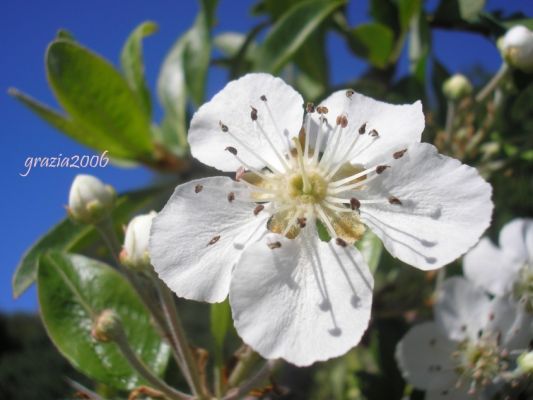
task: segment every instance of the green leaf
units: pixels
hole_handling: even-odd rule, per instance
[[[369,230],[367,231],[361,240],[356,243],[356,246],[362,254],[370,269],[373,274],[374,274],[378,267],[381,257],[383,249],[383,246],[381,241],[374,233]]]
[[[213,45],[224,54],[225,57],[232,58],[237,56],[242,47],[245,43],[247,38],[246,35],[236,32],[226,32],[216,36],[213,40]],[[256,51],[256,44],[252,42],[248,47],[246,51],[245,58],[248,58],[250,53]]]
[[[57,31],[56,36],[57,39],[62,39],[75,41],[75,39],[72,33],[69,31],[65,29],[62,28]]]
[[[49,337],[61,353],[72,365],[90,378],[120,389],[130,390],[145,383],[124,358],[115,343],[100,343],[91,336],[92,327],[97,315],[106,309],[113,309],[120,317],[129,343],[133,350],[148,367],[158,375],[162,375],[166,367],[169,355],[169,348],[161,339],[151,323],[151,318],[131,286],[120,274],[107,265],[83,256],[52,251],[42,256],[38,271],[38,294],[41,316]]]
[[[300,3],[291,8],[276,22],[263,42],[258,49],[254,65],[254,70],[260,70],[272,73],[278,73],[310,36],[331,13],[347,2],[344,0],[309,0]]]
[[[145,81],[142,42],[144,37],[154,34],[158,29],[157,24],[150,21],[142,23],[134,29],[128,38],[123,47],[121,54],[121,64],[123,72],[127,82],[132,90],[136,95],[140,103],[142,104],[146,114],[151,116],[151,104],[149,91]]]
[[[42,253],[52,249],[56,249],[71,252],[81,252],[99,242],[100,238],[95,229],[91,226],[75,223],[66,218],[51,229],[26,251],[18,265],[13,276],[12,284],[13,294],[16,299],[36,280],[39,257]],[[158,205],[166,195],[166,191],[161,189],[150,189],[127,193],[119,197],[112,215],[116,225],[120,226],[126,223],[134,214],[154,208],[158,209]]]
[[[231,312],[228,300],[227,299],[221,303],[215,303],[210,306],[210,324],[211,334],[213,338],[215,347],[214,355],[217,365],[222,365],[223,349],[226,336],[231,325]]]
[[[208,1],[204,0],[202,4],[203,6],[198,15],[193,26],[176,42],[166,57],[161,68],[157,84],[158,97],[165,111],[165,116],[161,125],[160,129],[156,130],[158,140],[162,142],[168,149],[179,155],[184,154],[188,145],[186,137],[187,125],[187,101],[188,95],[198,106],[202,103],[204,98],[207,73],[209,65],[211,49],[211,40],[210,36],[213,16],[217,1],[212,0]]]
[[[422,6],[422,0],[399,0],[398,5],[398,13],[399,17],[400,27],[402,31],[406,31],[408,29],[411,22],[412,18],[416,16],[420,13]]]
[[[477,20],[485,5],[486,0],[441,0],[438,8],[435,14],[435,18],[442,21],[457,22],[455,21],[462,20],[472,22]]]
[[[350,38],[350,44],[354,52],[358,55],[367,59],[373,65],[380,68],[386,67],[392,54],[394,45],[394,34],[392,30],[386,26],[379,23],[362,24],[352,30]]]
[[[77,126],[82,126],[89,134],[84,137],[76,136],[75,139],[86,145],[96,148],[101,151],[108,150],[110,155],[117,158],[136,160],[153,160],[154,147],[150,137],[150,121],[136,97],[121,74],[107,61],[71,40],[60,39],[52,42],[47,50],[46,57],[47,74],[49,82],[59,102]]]
[[[520,25],[524,26],[531,30],[533,30],[533,18],[524,18],[522,19],[516,19],[502,22],[502,25],[509,29],[515,26]]]

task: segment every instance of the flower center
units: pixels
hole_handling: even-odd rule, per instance
[[[514,285],[513,292],[515,299],[521,302],[529,313],[533,313],[533,269],[527,264],[520,270],[519,278]]]

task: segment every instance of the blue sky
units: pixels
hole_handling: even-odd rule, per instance
[[[25,171],[24,162],[30,156],[83,155],[92,153],[47,125],[6,94],[8,87],[14,86],[50,105],[57,105],[47,85],[44,70],[44,50],[59,28],[69,29],[80,42],[116,63],[123,42],[131,30],[142,21],[153,20],[159,24],[159,32],[146,40],[144,48],[147,76],[150,87],[154,88],[160,64],[176,38],[191,25],[198,8],[196,1],[154,0],[131,0],[127,2],[115,0],[72,1],[68,0],[40,1],[36,0],[26,1],[6,0],[0,6],[0,111],[2,130],[0,137],[2,153],[0,173],[3,191],[0,201],[2,213],[1,238],[3,255],[0,268],[0,311],[32,311],[37,309],[36,293],[33,288],[16,301],[12,299],[10,282],[12,273],[23,252],[42,234],[64,216],[69,186],[74,176],[81,172],[93,173],[121,191],[143,186],[151,180],[151,173],[141,168],[123,169],[111,167],[95,170],[47,169],[34,169],[26,178],[19,175]],[[486,69],[494,71],[499,67],[500,58],[496,50],[488,40],[469,34],[436,31],[434,37],[436,54],[452,72],[469,70],[474,64],[482,64]],[[248,14],[254,0],[219,0],[217,32],[232,31],[245,32],[258,21]],[[363,62],[349,55],[342,41],[333,35],[328,40],[333,84],[358,76],[366,67]],[[488,0],[488,9],[501,8],[510,11],[522,10],[531,16],[533,12],[533,2],[521,0]],[[349,6],[350,20],[352,24],[368,20],[368,6],[366,1],[352,1]],[[226,82],[226,74],[220,70],[213,70],[209,78],[208,97],[220,90]],[[156,119],[161,112],[156,109]]]

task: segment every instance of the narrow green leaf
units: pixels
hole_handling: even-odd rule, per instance
[[[151,318],[131,286],[120,274],[107,265],[83,256],[54,251],[42,256],[38,270],[38,295],[40,306],[40,313],[48,335],[58,349],[73,366],[92,379],[120,389],[130,390],[145,383],[124,358],[115,344],[98,342],[90,335],[94,321],[98,314],[107,309],[113,309],[121,318],[128,341],[132,348],[148,367],[158,375],[162,375],[168,362],[169,348],[161,339],[151,323]]]
[[[283,67],[300,48],[309,37],[331,13],[347,2],[344,0],[309,0],[300,3],[291,8],[276,22],[263,42],[259,47],[254,64],[254,69],[274,73],[278,73]]]
[[[91,143],[98,143],[98,149],[107,149],[112,157],[134,160],[153,160],[154,147],[150,137],[150,121],[128,84],[118,71],[104,59],[76,43],[69,40],[61,39],[53,41],[47,49],[46,58],[47,74],[49,82],[59,102],[75,123],[89,133]]]
[[[232,58],[236,56],[246,41],[246,35],[236,32],[225,32],[214,37],[213,41],[213,45],[224,54],[227,58]],[[256,43],[251,43],[246,51],[245,58],[247,58],[251,52],[256,51]]]
[[[409,27],[411,21],[413,17],[417,16],[420,12],[422,7],[422,0],[399,0],[398,5],[398,11],[400,27],[402,31],[406,31]]]
[[[354,52],[361,57],[365,58],[372,64],[377,67],[382,68],[386,67],[392,54],[394,47],[394,32],[388,27],[379,23],[362,24],[353,29],[350,38],[350,44]]]
[[[121,56],[121,64],[123,72],[127,82],[132,90],[137,96],[139,101],[143,106],[147,115],[151,115],[151,107],[150,94],[145,80],[142,44],[142,40],[146,37],[156,32],[158,28],[157,24],[150,21],[142,23],[134,29],[126,41],[122,49]]]
[[[19,263],[13,276],[12,283],[13,294],[15,298],[19,297],[25,290],[33,284],[36,278],[39,258],[42,253],[52,249],[56,249],[71,252],[81,252],[99,243],[100,239],[97,233],[93,227],[81,224],[77,224],[66,218],[52,228],[27,250]],[[125,224],[135,214],[152,209],[158,209],[159,203],[163,201],[166,191],[161,189],[150,189],[127,193],[119,197],[113,213],[115,224],[119,226]]]
[[[357,248],[360,250],[370,269],[374,274],[379,264],[383,248],[382,242],[375,234],[368,230],[365,234],[361,240],[356,243]]]
[[[504,26],[509,29],[515,26],[520,25],[524,26],[531,30],[533,30],[533,18],[524,18],[522,19],[518,19],[506,21],[502,22],[503,26]]]
[[[231,325],[231,312],[228,300],[221,303],[215,303],[211,305],[210,318],[211,323],[210,324],[211,334],[214,341],[214,354],[216,365],[222,365],[223,359],[223,351],[224,343],[228,330]]]

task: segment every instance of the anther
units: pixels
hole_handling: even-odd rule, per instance
[[[203,185],[199,184],[198,183],[195,187],[195,193],[200,193],[203,189]]]
[[[354,90],[350,89],[349,88],[346,92],[346,96],[351,99],[351,98],[355,92]]]
[[[267,100],[267,99],[266,95],[261,95],[260,98],[260,100],[266,102]]]
[[[366,130],[366,127],[367,123],[365,122],[359,129],[359,134],[365,134]]]
[[[337,237],[336,240],[336,244],[342,247],[346,247],[347,245],[346,241],[339,237]]]
[[[272,242],[268,243],[267,244],[268,247],[273,250],[282,247],[281,242],[277,241],[276,242]]]
[[[376,173],[379,174],[383,173],[387,168],[390,168],[390,166],[386,165],[378,165],[376,168]]]
[[[256,206],[253,212],[256,217],[264,208],[264,205],[261,204]]]
[[[343,128],[346,128],[348,124],[348,120],[346,116],[344,115],[339,115],[338,117],[337,115],[336,121],[337,125],[340,125],[342,129]]]
[[[369,134],[370,136],[375,137],[379,137],[379,134],[377,130],[373,129],[369,132]]]
[[[306,111],[309,113],[313,113],[315,111],[315,107],[313,103],[312,102],[308,102],[306,106]]]
[[[307,219],[304,217],[299,217],[298,219],[297,217],[297,222],[300,228],[304,228],[306,225]]]
[[[225,148],[225,150],[236,156],[238,153],[236,148],[231,146],[229,146]]]
[[[323,106],[318,106],[316,109],[316,111],[320,114],[327,114],[328,112],[329,111],[327,107]]]
[[[233,202],[235,199],[235,193],[233,192],[229,192],[227,196],[227,200],[230,202]]]
[[[258,113],[257,109],[252,106],[251,107],[251,115],[250,113],[251,119],[252,121],[256,121],[258,118]]]
[[[393,205],[402,205],[402,202],[396,197],[392,196],[388,198],[389,203]]]
[[[355,210],[360,208],[361,204],[359,200],[355,198],[351,198],[350,201],[350,206],[352,210]]]
[[[219,120],[219,125],[223,133],[224,132],[228,132],[228,127],[220,121]]]
[[[215,244],[220,239],[220,235],[218,235],[214,236],[208,243],[208,246],[211,245]]]
[[[246,172],[245,168],[241,166],[241,167],[238,168],[235,175],[235,179],[236,181],[240,181]]]
[[[403,150],[398,151],[394,153],[393,152],[393,157],[394,159],[398,159],[402,157],[407,151],[407,149],[403,149]]]

